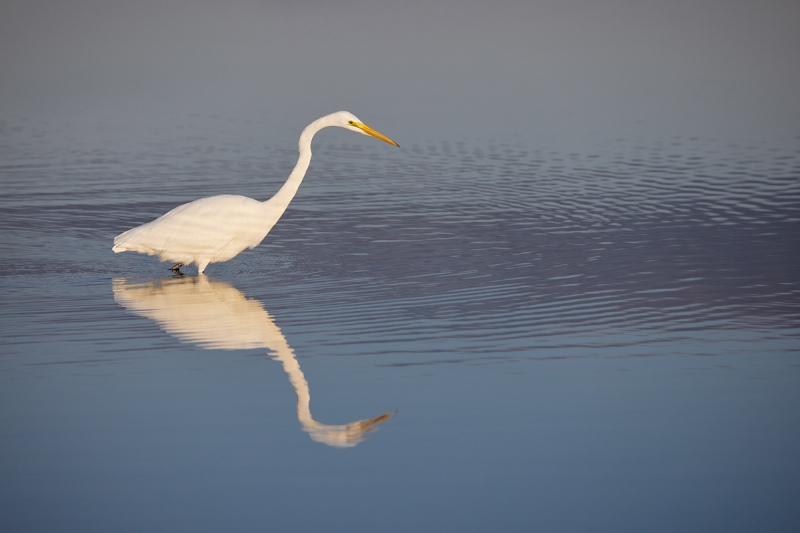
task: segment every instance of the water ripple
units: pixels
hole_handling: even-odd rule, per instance
[[[399,155],[356,144],[319,145],[307,180],[285,216],[262,246],[227,264],[213,266],[209,273],[241,281],[239,288],[255,298],[268,301],[301,340],[345,354],[407,354],[394,362],[408,365],[416,354],[438,354],[434,360],[515,356],[564,358],[575,346],[592,347],[599,355],[617,357],[663,353],[708,354],[723,335],[734,336],[739,330],[764,331],[764,339],[797,347],[800,318],[800,154],[749,147],[721,148],[711,143],[678,140],[665,145],[616,146],[594,153],[568,154],[493,143],[481,147],[458,143],[411,147]],[[0,202],[1,266],[7,287],[13,275],[83,272],[112,278],[122,268],[162,272],[151,258],[115,257],[108,250],[113,235],[199,196],[235,192],[265,199],[275,191],[293,163],[292,151],[267,151],[255,146],[223,149],[151,146],[141,153],[67,153],[40,162],[8,161],[0,170],[6,190]],[[52,322],[45,312],[41,328],[76,320],[103,320],[92,307],[62,303]],[[22,342],[11,335],[5,339],[6,347]]]

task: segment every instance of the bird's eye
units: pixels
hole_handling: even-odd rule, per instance
[[[354,125],[354,121],[350,120],[348,122],[349,125]]]

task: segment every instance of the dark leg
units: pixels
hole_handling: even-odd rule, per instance
[[[179,262],[174,265],[174,266],[170,268],[170,270],[176,273],[180,273],[180,268],[185,265],[184,264],[180,262]]]

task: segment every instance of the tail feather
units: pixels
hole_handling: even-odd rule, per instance
[[[111,249],[116,253],[124,252],[131,250],[131,247],[127,245],[127,243],[133,233],[137,228],[133,228],[122,233],[114,238],[114,245]]]

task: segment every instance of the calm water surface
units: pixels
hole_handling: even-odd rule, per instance
[[[265,199],[274,193],[294,163],[295,153],[246,138],[222,142],[182,131],[140,144],[90,143],[42,135],[25,125],[5,130],[0,167],[0,327],[0,529],[7,531],[440,531],[790,531],[800,527],[800,418],[800,150],[691,138],[620,140],[577,151],[488,140],[403,145],[399,150],[337,131],[320,134],[309,174],[288,212],[259,248],[207,269],[208,276],[173,277],[155,258],[110,252],[113,236],[197,197],[231,192]]]

